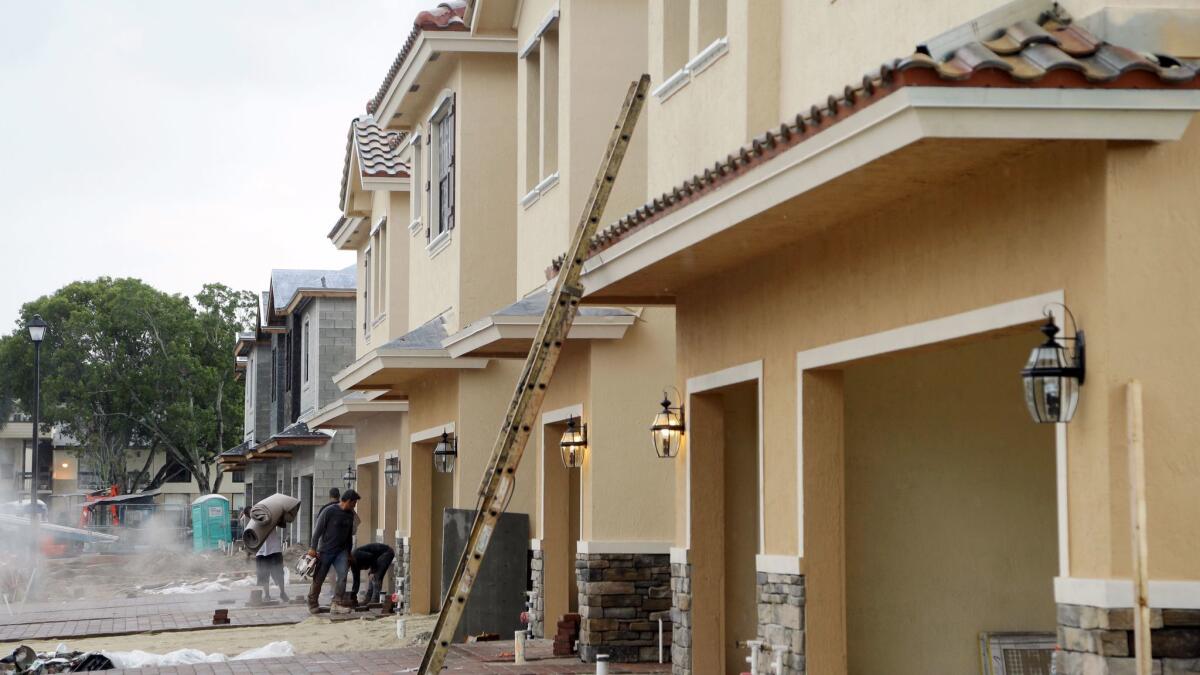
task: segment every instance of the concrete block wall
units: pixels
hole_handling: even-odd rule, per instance
[[[264,342],[257,345],[253,351],[253,371],[248,371],[247,378],[253,376],[255,380],[252,421],[248,421],[246,429],[253,431],[253,438],[256,442],[260,442],[271,436],[271,421],[270,417],[271,401],[271,353],[269,343]]]
[[[311,321],[310,338],[313,342],[309,347],[309,381],[301,384],[301,415],[310,415],[317,410],[341,398],[345,394],[333,383],[333,376],[352,363],[355,356],[355,342],[354,325],[356,308],[352,298],[317,298],[306,308],[298,326],[303,330],[303,320]]]
[[[277,467],[275,462],[253,462],[247,467],[248,480],[253,486],[253,494],[248,496],[247,503],[251,506],[274,493],[276,488],[277,476]]]

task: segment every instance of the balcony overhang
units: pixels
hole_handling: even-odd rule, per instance
[[[387,393],[382,391],[371,392],[352,392],[318,411],[308,422],[311,429],[323,429],[352,428],[363,421],[380,414],[408,412],[409,403],[405,400],[381,399],[377,398]]]
[[[1078,89],[909,86],[899,90],[817,134],[765,160],[761,164],[627,234],[586,260],[582,280],[587,304],[630,305],[673,304],[676,292],[694,281],[743,264],[820,229],[877,211],[910,195],[915,186],[952,182],[956,177],[1035,144],[1053,141],[1178,141],[1200,106],[1200,91],[1193,89]]]
[[[394,400],[407,398],[409,385],[416,380],[437,372],[481,369],[487,366],[488,358],[453,358],[441,344],[448,336],[443,318],[438,316],[406,334],[379,347],[334,376],[334,383],[344,391],[383,391],[376,399]]]
[[[364,244],[370,229],[367,218],[358,216],[352,217],[343,216],[337,220],[327,236],[338,250],[344,250],[355,251]]]
[[[525,358],[539,329],[549,295],[544,289],[530,296],[497,311],[442,340],[442,345],[451,357],[512,358]],[[622,308],[584,307],[580,311],[568,335],[568,340],[620,340],[637,318],[633,312]]]

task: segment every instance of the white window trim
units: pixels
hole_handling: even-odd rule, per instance
[[[451,230],[447,230],[434,237],[426,246],[426,250],[430,258],[437,256],[442,250],[448,247],[451,239]]]
[[[407,144],[410,149],[410,198],[412,219],[408,226],[411,237],[420,233],[423,222],[421,210],[424,206],[424,200],[421,196],[424,189],[422,179],[423,175],[421,163],[423,159],[421,148],[422,133],[419,128],[408,135]]]
[[[430,134],[430,140],[436,142],[435,125],[439,124],[441,119],[445,118],[455,97],[455,92],[449,89],[444,89],[439,95],[437,102],[426,119],[425,124]],[[438,221],[437,215],[441,207],[440,203],[436,196],[437,192],[433,187],[433,180],[436,176],[439,168],[436,163],[439,150],[430,144],[429,161],[429,177],[430,187],[427,207],[429,211],[430,228]],[[425,247],[431,259],[448,245],[452,230],[448,228],[434,236]],[[457,134],[453,135],[457,144]]]
[[[374,272],[372,264],[372,244],[370,240],[364,250],[363,264],[364,270],[364,303],[363,311],[364,321],[363,334],[369,339],[372,324],[370,315],[372,310],[372,303],[374,299],[373,285],[371,276]]]
[[[528,209],[539,200],[541,196],[545,194],[558,184],[560,175],[558,170],[544,178],[526,194],[520,198],[519,202],[523,209]]]
[[[689,83],[696,76],[708,68],[728,52],[728,36],[717,39],[693,57],[681,68],[665,80],[651,92],[660,102],[665,101]]]
[[[306,317],[304,320],[302,336],[304,342],[302,346],[304,363],[303,366],[303,378],[304,390],[308,390],[312,380],[310,371],[312,350],[311,345],[311,317]]]

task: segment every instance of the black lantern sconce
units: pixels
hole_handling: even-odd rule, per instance
[[[567,422],[567,428],[560,440],[560,452],[564,466],[569,469],[580,468],[583,464],[587,443],[587,424],[578,424],[578,418],[571,416]]]
[[[656,454],[661,458],[674,458],[678,453],[681,445],[685,427],[684,407],[682,401],[678,407],[673,407],[666,391],[664,389],[663,398],[660,404],[663,408],[656,415],[650,428],[652,435],[652,441]],[[676,389],[677,398],[682,398]]]
[[[455,466],[458,453],[457,448],[457,439],[448,436],[447,432],[443,431],[441,439],[435,447],[433,454],[433,461],[435,470],[440,473],[450,473],[454,471]]]
[[[1073,315],[1067,307],[1063,306],[1075,332],[1074,336],[1057,337],[1059,330],[1050,311],[1046,311],[1047,321],[1040,329],[1047,339],[1043,344],[1033,349],[1025,368],[1021,372],[1023,379],[1026,405],[1034,421],[1040,423],[1065,423],[1070,422],[1076,410],[1079,394],[1079,388],[1085,381],[1085,333],[1078,329]],[[1069,353],[1062,342],[1074,342],[1074,349]]]
[[[387,487],[396,487],[399,483],[401,473],[399,456],[386,457],[384,474]]]
[[[342,477],[344,481],[347,490],[352,489],[357,479],[357,474],[356,469],[353,463],[348,465],[346,470]]]

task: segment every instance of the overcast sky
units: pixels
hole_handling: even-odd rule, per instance
[[[214,0],[0,1],[0,334],[12,330],[21,304],[73,281],[105,275],[136,277],[166,291],[193,294],[206,282],[222,282],[237,288],[265,290],[270,268],[303,267],[340,268],[353,263],[353,255],[335,250],[325,236],[339,214],[337,200],[348,126],[377,88],[409,32],[417,9],[435,4],[434,0],[329,0],[325,2]]]

